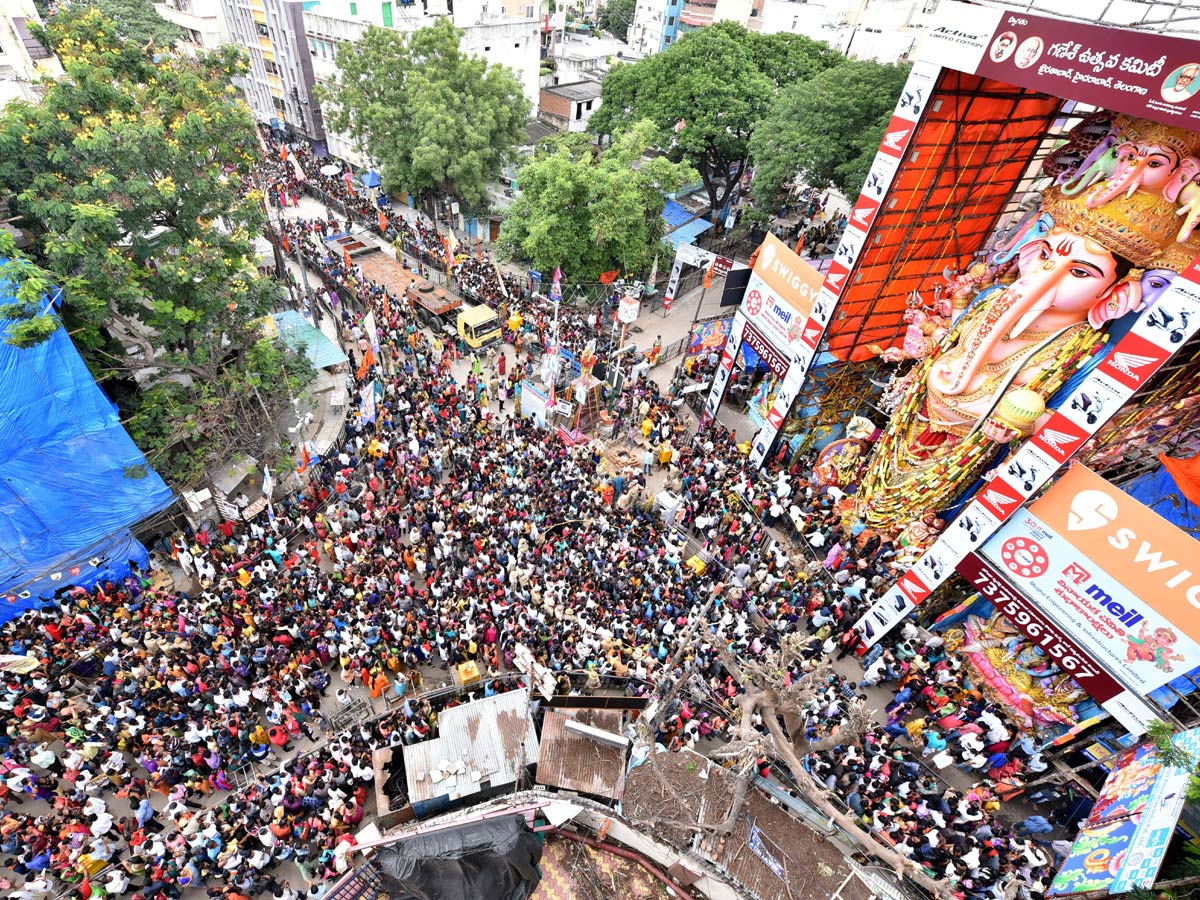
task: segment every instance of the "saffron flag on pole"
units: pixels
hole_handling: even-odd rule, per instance
[[[302,442],[301,447],[301,457],[300,462],[296,469],[297,474],[303,474],[309,467],[311,460],[307,442]]]
[[[804,248],[805,240],[805,235],[803,231],[802,231],[795,249],[795,254],[799,255]]]
[[[706,290],[710,288],[713,280],[716,261],[715,255],[712,261],[707,269],[703,278],[702,287]]]
[[[356,194],[353,184],[353,178],[351,172],[348,170],[343,173],[343,180],[348,191],[352,195]]]
[[[342,248],[343,252],[343,262],[348,273],[351,270],[352,266],[350,253],[347,247],[343,246]]]
[[[616,270],[612,270],[604,272],[599,275],[599,282],[606,285],[614,282],[620,274],[620,269]]]
[[[380,210],[378,214],[378,226],[381,232],[386,232],[389,224],[388,219],[384,211]]]

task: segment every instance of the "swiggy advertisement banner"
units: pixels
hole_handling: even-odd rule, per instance
[[[1070,636],[1087,655],[1141,697],[1200,664],[1200,646],[1151,604],[1128,589],[1109,571],[1087,556],[1064,535],[1028,510],[1010,519],[984,547],[982,553],[1008,581],[1034,601],[1039,611]],[[1106,567],[1112,556],[1103,555]]]
[[[774,235],[768,233],[761,247],[740,309],[757,331],[791,362],[825,276],[796,254]]]
[[[1141,603],[1152,607],[1192,640],[1200,643],[1200,542],[1082,465],[1073,466],[1028,510],[1076,547],[1081,557],[1102,563],[1105,570]]]

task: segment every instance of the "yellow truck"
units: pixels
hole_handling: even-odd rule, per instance
[[[496,313],[489,306],[479,305],[459,312],[457,318],[457,334],[470,348],[477,349],[483,348],[499,341],[501,333],[501,323]]]
[[[471,349],[480,349],[498,341],[501,333],[501,324],[497,315],[490,307],[483,305],[465,308],[462,299],[450,291],[423,281],[415,281],[406,288],[407,297],[421,322],[432,327],[442,327],[457,334]]]

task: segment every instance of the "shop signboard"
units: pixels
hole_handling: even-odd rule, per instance
[[[937,23],[923,39],[916,55],[944,66],[1049,94],[1172,125],[1200,128],[1200,54],[1194,41],[1164,34],[1116,28],[1031,14],[1025,10],[990,9],[962,2],[940,3]]]
[[[752,326],[748,325],[745,330],[743,340],[759,357],[773,374],[781,379],[788,373],[789,363],[788,359],[781,353]]]
[[[804,324],[810,315],[824,276],[812,266],[803,260],[774,235],[768,234],[760,248],[741,308],[749,321],[775,348],[790,359]]]
[[[1153,747],[1145,746],[1123,753],[1105,783],[1092,813],[1081,829],[1047,892],[1048,897],[1115,895],[1153,887],[1183,809],[1191,774],[1186,768],[1164,765]],[[1174,735],[1173,742],[1182,752],[1194,755],[1200,748],[1200,728]]]

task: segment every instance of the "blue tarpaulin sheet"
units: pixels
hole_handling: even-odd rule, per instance
[[[60,328],[47,340],[34,348],[18,349],[3,342],[11,323],[0,322],[0,537],[0,623],[19,613],[18,603],[38,601],[32,587],[53,585],[55,589],[87,580],[83,570],[90,558],[98,561],[88,571],[106,571],[110,562],[117,565],[116,575],[127,557],[145,557],[131,546],[127,528],[172,503],[171,492],[120,424],[117,410],[98,387],[65,330]],[[0,285],[0,304],[10,290]],[[78,575],[70,570],[80,564]],[[50,582],[52,573],[62,576]]]
[[[366,188],[377,188],[381,183],[381,177],[374,169],[363,173],[359,176],[359,180]]]
[[[673,200],[667,200],[665,204],[662,216],[668,231],[673,230],[690,221],[695,217],[694,213]]]
[[[677,247],[682,243],[691,243],[702,233],[712,227],[712,223],[703,218],[699,218],[692,212],[675,201],[667,200],[662,215],[665,224],[666,238],[673,246]]]

